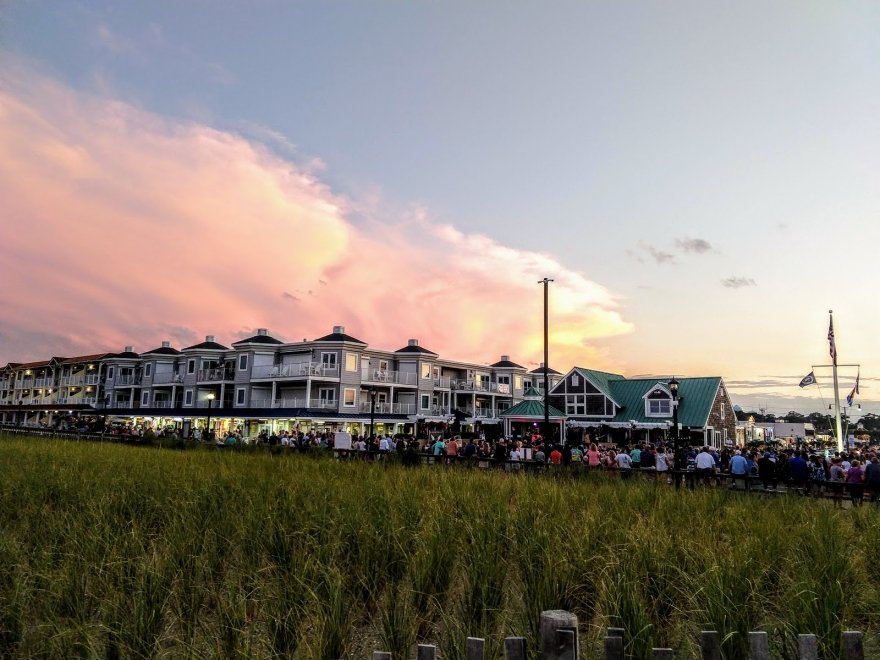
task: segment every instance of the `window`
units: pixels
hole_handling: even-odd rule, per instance
[[[238,369],[241,371],[246,371],[248,367],[248,354],[244,354],[239,356],[238,365]]]
[[[520,375],[516,375],[514,381],[515,389],[520,390],[524,389],[523,388],[523,377]]]
[[[585,395],[567,395],[566,400],[566,412],[570,415],[585,415]]]
[[[190,406],[191,406],[193,402],[193,391],[188,389],[185,393],[185,404],[183,405]]]
[[[151,377],[152,373],[152,363],[147,363],[144,367],[144,376],[147,377]]]
[[[579,379],[579,375],[575,373],[576,374],[572,374],[571,379],[571,385],[576,387],[580,385]]]
[[[335,370],[337,363],[337,354],[334,352],[326,352],[321,354],[322,356],[322,366],[326,369]]]
[[[386,360],[379,360],[378,365],[378,369],[382,372],[386,372],[388,369],[388,361]]]
[[[147,391],[143,391],[142,394],[141,401],[141,405],[145,405],[144,406],[148,405],[150,393]]]
[[[115,371],[114,367],[109,367],[108,370],[107,379],[109,380],[113,380],[114,378]]]
[[[355,406],[356,402],[356,393],[355,389],[349,388],[345,388],[343,391],[343,405],[347,407],[351,407]]]
[[[428,410],[430,406],[430,396],[426,394],[420,395],[420,408],[423,410]]]
[[[421,378],[426,379],[431,378],[432,369],[432,365],[428,363],[424,362],[421,365]]]
[[[722,436],[721,431],[717,430],[713,432],[714,439],[713,446],[716,447],[720,447],[721,445],[721,440]]]
[[[190,359],[189,361],[188,359],[187,369],[187,373],[190,374],[194,374],[195,372],[195,367],[196,363],[195,359]]]
[[[319,399],[320,403],[326,405],[330,405],[335,404],[336,398],[336,390],[332,388],[319,388]]]
[[[647,401],[648,405],[647,416],[671,416],[672,412],[671,400],[667,399],[650,399]]]
[[[720,405],[720,415],[722,422],[725,418],[725,404],[722,402]]]
[[[246,400],[246,388],[236,388],[236,405],[244,405]]]
[[[358,368],[358,355],[355,353],[346,352],[345,357],[345,368],[347,372],[356,372]]]

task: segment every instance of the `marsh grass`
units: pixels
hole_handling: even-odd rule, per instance
[[[309,457],[202,451],[178,452],[86,443],[0,438],[0,657],[253,657],[342,658],[383,646],[399,657],[411,656],[416,640],[438,644],[443,658],[462,657],[466,636],[486,637],[488,657],[501,657],[503,635],[526,634],[531,658],[537,658],[540,610],[562,607],[577,613],[583,625],[583,657],[593,655],[608,624],[627,628],[627,658],[649,658],[651,646],[672,646],[680,658],[698,658],[697,633],[708,627],[721,632],[725,660],[746,659],[749,630],[768,630],[780,658],[794,658],[797,633],[818,633],[824,659],[840,658],[839,632],[849,628],[866,630],[868,653],[875,652],[880,595],[874,574],[880,563],[880,515],[875,507],[837,511],[822,501],[782,498],[770,501],[719,491],[678,492],[650,481],[622,484],[603,475],[555,478],[474,470],[410,469],[388,463],[347,463]]]

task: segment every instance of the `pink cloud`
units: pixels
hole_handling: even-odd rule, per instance
[[[603,358],[594,341],[631,331],[632,326],[620,316],[616,295],[544,254],[511,248],[493,239],[435,222],[425,208],[397,217],[351,221],[354,203],[335,194],[316,177],[320,169],[287,161],[262,143],[200,124],[167,119],[117,101],[85,95],[30,71],[0,79],[0,197],[3,201],[0,248],[0,264],[6,284],[0,289],[0,362],[123,348],[126,344],[147,351],[169,337],[179,345],[214,333],[223,342],[232,342],[257,327],[269,327],[275,336],[292,341],[319,336],[338,323],[376,347],[396,349],[412,337],[446,357],[491,363],[503,352],[526,365],[541,360],[542,302],[539,278],[552,276],[552,363],[561,369]]]

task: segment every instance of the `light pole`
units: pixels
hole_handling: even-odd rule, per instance
[[[19,427],[22,426],[23,422],[23,400],[20,399],[18,403],[18,414],[17,418]]]
[[[370,409],[370,415],[369,438],[371,444],[373,439],[375,415],[376,394],[376,390],[374,386],[371,386],[369,390],[370,394],[370,400],[371,404]]]
[[[673,376],[668,384],[672,399],[673,431],[673,438],[674,456],[673,463],[675,488],[680,488],[683,475],[679,471],[686,469],[687,465],[684,453],[680,446],[678,418],[679,388],[680,382]]]
[[[210,393],[207,395],[208,407],[208,411],[206,425],[206,439],[209,440],[211,439],[210,427],[211,413],[212,403],[215,397],[214,393]]]
[[[537,283],[543,284],[543,321],[544,359],[543,372],[544,394],[543,400],[544,408],[544,414],[543,433],[545,450],[549,458],[549,449],[547,446],[550,439],[549,395],[549,378],[548,374],[549,364],[548,333],[549,324],[548,317],[548,298],[549,284],[555,280],[545,277]]]

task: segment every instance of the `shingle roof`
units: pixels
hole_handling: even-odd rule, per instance
[[[347,334],[338,332],[334,332],[314,340],[317,342],[342,342],[357,343],[366,345],[366,342],[364,342]]]
[[[38,361],[27,363],[18,364],[15,368],[19,369],[23,368],[27,369],[32,368],[36,368],[48,366],[50,360],[41,360],[43,361]]]
[[[544,374],[544,367],[539,367],[528,372],[531,374]],[[556,375],[562,375],[558,371],[552,368],[548,367],[546,373]]]
[[[198,350],[220,350],[225,351],[230,349],[220,344],[215,341],[205,341],[198,344],[184,348],[183,347],[182,351]]]
[[[233,342],[231,346],[248,343],[269,344],[276,345],[283,344],[284,342],[268,335],[262,335],[258,334],[251,337]]]
[[[181,351],[172,347],[168,346],[162,346],[160,347],[146,352],[142,355],[179,355]]]
[[[419,345],[407,345],[395,351],[395,353],[418,353],[423,354],[438,355],[438,354],[423,347]]]
[[[539,398],[543,396],[539,390],[534,387],[529,387],[524,393],[524,397],[528,398],[529,397],[539,397]]]
[[[716,393],[721,383],[721,377],[678,378],[679,387],[678,421],[682,426],[699,427],[705,426],[714,401]],[[668,380],[652,378],[644,379],[621,379],[608,380],[608,385],[614,400],[622,407],[612,421],[619,422],[634,421],[638,423],[654,423],[672,418],[648,417],[645,413],[644,396],[659,384],[668,388]]]
[[[536,400],[524,400],[501,413],[501,417],[522,417],[543,419],[545,410],[543,402]],[[549,408],[549,417],[558,419],[566,417],[565,413],[557,409],[551,405]]]
[[[132,351],[124,351],[119,353],[110,355],[109,357],[121,359],[139,359],[140,356],[136,353]]]
[[[489,366],[496,368],[516,368],[523,369],[526,368],[509,360],[501,360]]]
[[[102,353],[100,354],[95,354],[82,356],[78,356],[67,358],[62,361],[62,364],[73,364],[83,362],[91,362],[100,360],[111,355],[107,353]]]

